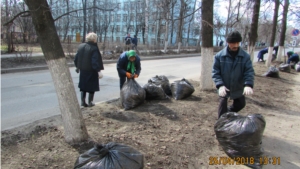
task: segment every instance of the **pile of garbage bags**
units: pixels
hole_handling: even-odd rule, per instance
[[[180,100],[185,98],[191,95],[192,95],[192,94],[195,90],[192,84],[187,80],[183,78],[182,80],[174,81],[171,85],[171,89],[173,98],[176,100]]]
[[[262,137],[266,124],[266,122],[263,116],[259,114],[252,114],[245,116],[240,115],[234,112],[228,112],[230,113],[223,114],[214,125],[214,130],[218,141],[221,146],[225,152],[229,157],[233,159],[237,159],[237,157],[243,158],[254,159],[254,163],[250,163],[244,164],[252,168],[260,168],[262,167],[260,163],[259,158],[263,156],[263,152],[261,146],[262,141]]]
[[[91,149],[85,152],[78,157],[75,163],[74,168],[75,169],[143,169],[144,163],[144,158],[143,154],[129,146],[117,143],[111,142],[105,145],[101,144],[97,144]]]
[[[125,110],[128,110],[133,108],[136,107],[144,102],[146,95],[146,93],[144,89],[133,79],[128,79],[124,84],[121,90],[120,97],[121,103]]]
[[[160,100],[167,99],[169,98],[167,94],[165,93],[164,89],[163,89],[161,84],[158,84],[154,83],[151,79],[147,81],[149,82],[143,86],[144,89],[146,93],[146,99],[149,100]]]
[[[156,75],[156,76],[149,79],[147,84],[146,84],[142,87],[134,80],[136,79],[128,79],[124,84],[121,90],[120,97],[122,106],[123,106],[125,110],[128,110],[134,108],[143,103],[145,99],[150,100],[159,100],[168,99],[172,97],[177,100],[179,100],[184,99],[191,95],[195,90],[193,86],[188,80],[184,79],[175,81],[170,85],[169,81],[167,77],[163,75]]]
[[[275,67],[277,66],[270,66],[268,70],[264,75],[263,73],[263,76],[277,78],[279,78],[279,72],[278,68]]]
[[[279,70],[283,72],[287,72],[290,73],[291,69],[291,68],[290,64],[287,64],[283,63],[279,65]]]

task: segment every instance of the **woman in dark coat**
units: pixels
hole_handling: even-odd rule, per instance
[[[79,78],[79,83],[78,87],[80,88],[81,94],[81,106],[87,107],[91,107],[95,105],[93,102],[94,94],[95,92],[100,90],[99,85],[99,77],[98,72],[105,69],[104,68],[102,58],[99,49],[97,45],[97,35],[93,32],[86,35],[87,42],[79,45],[77,53],[76,53],[74,62],[76,67],[80,71]],[[89,94],[88,101],[88,105],[85,100],[87,91]]]

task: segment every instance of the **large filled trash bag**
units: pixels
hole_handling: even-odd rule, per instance
[[[270,77],[279,78],[279,72],[278,68],[275,67],[277,66],[270,66],[268,70],[264,75],[263,73],[263,76]]]
[[[182,80],[178,80],[173,82],[171,85],[171,89],[173,98],[177,100],[180,100],[185,98],[191,95],[192,95],[192,94],[195,90],[192,84],[187,80],[183,78]]]
[[[290,73],[291,69],[291,68],[290,64],[285,64],[283,63],[279,65],[279,70],[283,72],[287,72]]]
[[[128,146],[116,143],[111,142],[105,145],[100,144],[96,144],[93,148],[80,155],[77,159],[74,166],[74,169],[143,169],[143,154],[132,148]]]
[[[157,85],[161,85],[161,86],[166,94],[169,95],[173,94],[171,92],[170,85],[169,81],[167,77],[163,75],[155,75],[157,76],[153,77],[150,79],[149,80],[153,81],[151,82]]]
[[[151,79],[150,79],[147,84],[146,83],[143,87],[146,93],[146,100],[158,100],[167,99],[169,98],[166,94],[161,86],[162,85],[157,85],[154,83],[153,83]]]
[[[145,90],[133,79],[128,79],[124,84],[121,90],[120,97],[122,105],[126,111],[127,110],[136,107],[144,102],[146,95]]]
[[[259,169],[262,167],[259,160],[263,156],[263,152],[261,147],[262,137],[266,124],[265,120],[263,116],[259,114],[252,114],[245,116],[240,115],[234,112],[230,112],[222,115],[218,120],[214,126],[215,133],[218,141],[225,152],[230,158],[235,159],[242,159],[242,158],[250,160],[251,159],[255,161],[252,163],[247,163],[248,167]]]
[[[295,63],[295,68],[296,72],[300,72],[300,63],[299,61],[296,65]]]

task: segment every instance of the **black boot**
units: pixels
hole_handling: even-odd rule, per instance
[[[85,100],[86,98],[86,92],[81,92],[81,106],[85,107],[89,107],[88,106]]]
[[[93,102],[94,94],[95,93],[89,93],[88,102],[88,106],[91,107],[95,105]]]

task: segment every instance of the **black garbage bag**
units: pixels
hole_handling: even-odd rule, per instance
[[[283,63],[279,65],[279,70],[283,72],[287,72],[290,73],[291,69],[291,66],[289,64],[285,64]]]
[[[269,71],[264,74],[263,75],[263,76],[270,77],[279,78],[279,72],[278,68],[275,67],[277,66],[270,66],[268,70]]]
[[[144,89],[146,93],[146,99],[149,100],[158,100],[167,99],[169,98],[166,94],[161,86],[162,85],[157,85],[154,83],[153,83],[151,79],[147,81],[149,82],[143,86]]]
[[[262,136],[265,128],[266,124],[265,120],[263,116],[259,114],[253,114],[246,116],[239,115],[239,114],[234,112],[230,112],[222,115],[218,120],[214,126],[215,133],[218,141],[225,152],[230,158],[235,159],[241,158],[248,159],[248,163],[244,163],[249,167],[259,169],[262,167],[259,161],[263,154],[261,147]],[[254,163],[249,163],[250,159],[254,160]]]
[[[154,84],[158,85],[162,85],[161,86],[166,94],[169,95],[173,94],[171,92],[170,85],[169,81],[167,77],[163,75],[155,75],[157,76],[150,78],[152,79],[148,79],[151,80]]]
[[[295,68],[296,72],[300,72],[300,63],[299,61],[296,65],[295,63]]]
[[[143,169],[143,154],[132,148],[126,145],[119,144],[117,143],[111,142],[105,145],[100,144],[96,144],[93,148],[80,155],[77,159],[74,166],[74,169]]]
[[[146,95],[145,90],[133,79],[128,79],[124,84],[121,90],[120,98],[121,100],[122,105],[126,111],[127,110],[136,107],[144,102]]]
[[[191,83],[187,80],[183,78],[182,80],[178,80],[173,82],[171,85],[171,89],[173,98],[177,100],[183,99],[191,95],[192,95],[192,94],[195,90]]]

